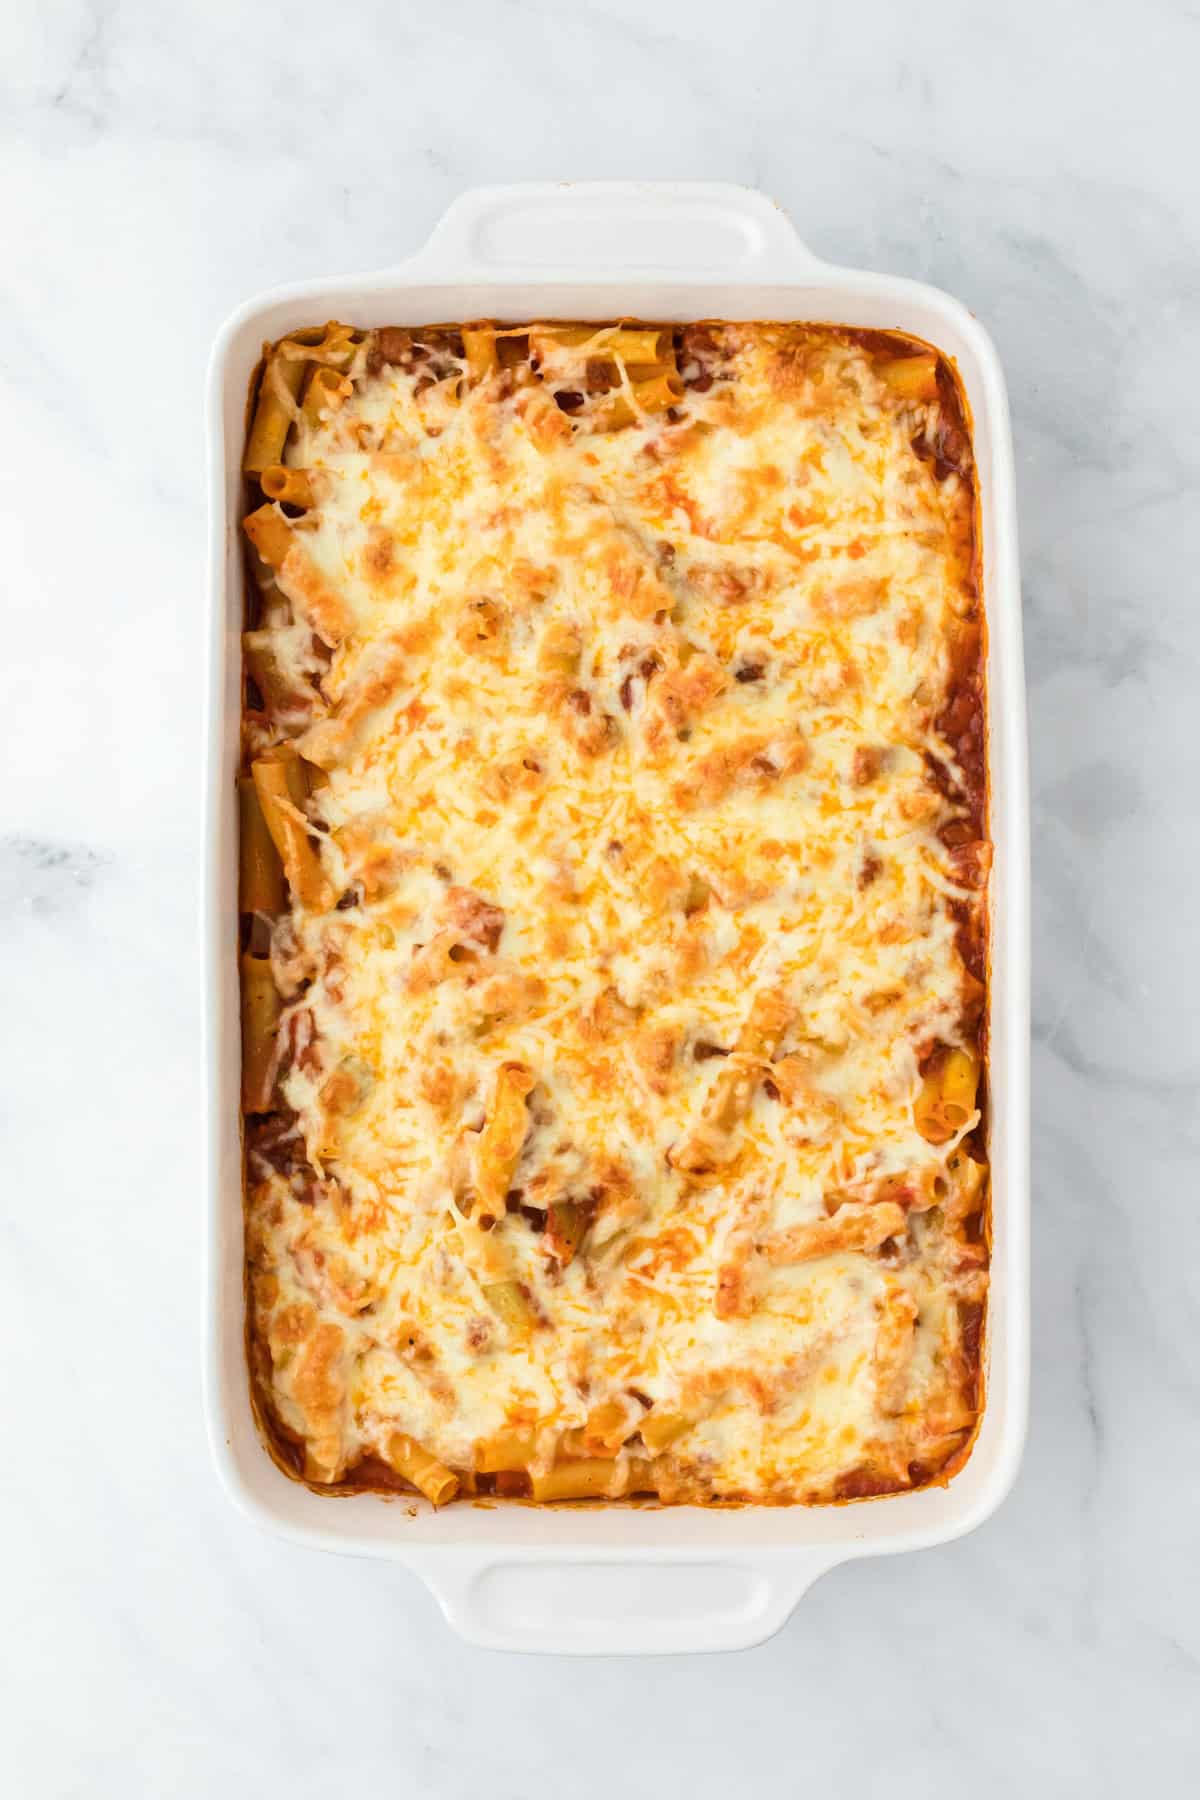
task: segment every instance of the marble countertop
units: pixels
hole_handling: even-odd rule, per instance
[[[1185,1788],[1200,1735],[1199,1033],[1195,938],[1200,770],[1196,392],[1200,391],[1200,17],[1190,4],[857,5],[849,9],[703,0],[464,0],[439,19],[406,0],[157,6],[146,0],[9,0],[0,77],[2,480],[7,597],[0,803],[0,956],[6,1000],[0,1078],[6,1145],[0,1316],[5,1368],[3,1763],[23,1800],[55,1796],[323,1795],[376,1778],[432,1800],[564,1790],[576,1800],[625,1793],[823,1792],[924,1799],[967,1783],[976,1799]],[[565,176],[721,177],[760,186],[783,202],[820,255],[937,282],[973,306],[995,335],[1011,382],[1020,475],[1035,821],[1034,1382],[1030,1445],[1016,1492],[976,1535],[940,1550],[840,1568],[819,1583],[775,1641],[739,1656],[585,1663],[488,1655],[458,1642],[417,1580],[386,1566],[324,1557],[262,1536],[229,1508],[211,1467],[200,1408],[199,747],[205,552],[201,390],[212,334],[236,301],[274,282],[389,263],[418,243],[451,197],[478,181]]]

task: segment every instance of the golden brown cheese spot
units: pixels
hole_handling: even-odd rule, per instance
[[[627,542],[618,537],[607,544],[600,555],[600,566],[603,580],[606,584],[609,603],[615,613],[644,620],[667,614],[674,605],[674,596],[659,578],[652,565]]]
[[[386,584],[396,565],[396,547],[394,537],[384,528],[378,525],[371,528],[362,553],[362,564],[365,578],[372,587],[382,586]]]
[[[664,1095],[669,1092],[680,1041],[680,1032],[662,1024],[644,1027],[635,1037],[635,1055],[646,1083],[655,1094]]]
[[[336,702],[332,717],[317,724],[298,740],[301,754],[309,761],[327,770],[352,753],[358,736],[372,718],[399,694],[412,667],[412,660],[430,640],[429,630],[406,630],[384,638],[346,684]]]
[[[530,388],[518,396],[516,409],[523,422],[532,442],[540,452],[546,453],[554,450],[571,438],[572,430],[569,419],[542,389]]]
[[[305,546],[293,542],[278,572],[278,581],[282,591],[325,644],[332,647],[337,646],[354,629],[354,615],[340,592],[311,559]]]
[[[456,628],[457,641],[467,650],[490,651],[498,648],[507,631],[509,619],[507,608],[496,598],[486,594],[472,597],[468,600]]]
[[[292,1352],[315,1332],[317,1320],[316,1311],[309,1302],[296,1302],[280,1308],[271,1321],[270,1334],[270,1344],[273,1360],[279,1365],[289,1360]]]
[[[539,604],[548,600],[558,586],[558,573],[554,565],[542,565],[522,557],[516,557],[509,567],[507,576],[511,584],[528,602]]]
[[[380,899],[393,889],[414,860],[415,852],[387,842],[391,814],[376,812],[356,815],[336,832],[336,840],[350,874],[359,885],[368,901]]]
[[[649,748],[660,748],[686,728],[691,720],[721,696],[729,686],[729,678],[725,670],[713,659],[701,653],[688,655],[686,663],[655,676],[649,689],[645,736]],[[681,646],[681,652],[691,649],[686,644]]]
[[[886,595],[886,583],[876,579],[865,579],[857,581],[844,581],[834,587],[821,590],[814,598],[814,609],[820,617],[832,620],[850,620],[871,617],[880,611]]]
[[[856,785],[865,786],[875,781],[883,768],[887,753],[886,748],[878,746],[859,745],[855,748],[852,767],[852,780]]]
[[[503,909],[472,890],[453,884],[447,891],[443,907],[444,916],[465,938],[474,942],[489,952],[496,952],[504,928],[505,916]]]
[[[465,1096],[466,1078],[447,1060],[435,1061],[431,1059],[424,1063],[419,1078],[418,1090],[421,1096],[443,1120],[448,1120],[458,1114]]]

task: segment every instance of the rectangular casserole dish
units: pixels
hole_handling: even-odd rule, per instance
[[[476,1643],[503,1648],[624,1652],[735,1648],[761,1640],[781,1624],[815,1576],[847,1557],[932,1545],[973,1528],[997,1506],[1014,1477],[1023,1437],[1027,1375],[1028,876],[1024,716],[1011,446],[1003,382],[993,347],[974,320],[945,295],[905,281],[828,268],[804,249],[784,216],[763,196],[728,186],[602,184],[478,190],[455,203],[420,254],[397,270],[341,282],[305,284],[265,296],[238,311],[219,337],[211,367],[212,579],[206,946],[209,968],[210,1183],[208,1400],[215,1457],[233,1499],[261,1522],[315,1547],[391,1557],[424,1576],[455,1626]],[[991,832],[997,850],[991,891],[990,1156],[993,1173],[993,1276],[986,1349],[986,1408],[973,1456],[948,1486],[829,1508],[670,1509],[615,1505],[548,1512],[515,1505],[460,1507],[439,1517],[423,1504],[366,1494],[329,1500],[287,1480],[263,1451],[251,1412],[244,1353],[238,1067],[236,790],[242,588],[238,531],[245,392],[263,342],[325,316],[371,325],[483,316],[804,319],[898,330],[931,342],[957,363],[974,421],[987,613]]]

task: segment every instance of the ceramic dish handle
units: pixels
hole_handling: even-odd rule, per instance
[[[593,283],[600,268],[621,279],[632,273],[689,280],[802,279],[823,266],[801,241],[786,214],[762,192],[732,184],[692,182],[599,182],[591,183],[537,183],[470,189],[453,202],[407,270],[458,281],[524,274],[540,280],[577,277],[585,269]]]
[[[763,1642],[783,1625],[809,1586],[840,1559],[835,1551],[822,1548],[763,1558],[734,1554],[718,1559],[640,1561],[615,1555],[527,1561],[502,1555],[449,1557],[420,1567],[452,1627],[470,1642],[490,1649],[578,1654],[652,1654],[735,1650]]]

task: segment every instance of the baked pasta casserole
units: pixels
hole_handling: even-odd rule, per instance
[[[973,467],[966,407],[950,364],[917,340],[820,324],[477,323],[455,327],[302,330],[265,349],[249,421],[241,915],[249,1357],[258,1420],[281,1467],[323,1490],[417,1490],[434,1503],[489,1493],[545,1501],[651,1495],[665,1502],[827,1503],[946,1481],[968,1456],[979,1412],[988,1248],[983,1114],[987,872],[982,618]]]

